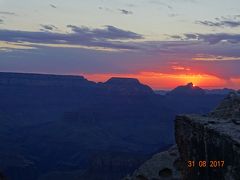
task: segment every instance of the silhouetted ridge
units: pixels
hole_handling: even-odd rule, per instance
[[[115,77],[111,78],[103,84],[107,89],[109,93],[111,93],[123,95],[151,95],[155,93],[153,91],[149,86],[141,84],[137,79],[131,78],[122,78]]]
[[[0,72],[0,85],[14,85],[41,86],[88,86],[95,85],[96,83],[89,81],[82,76],[62,75],[39,74],[25,73],[8,73]]]
[[[95,83],[78,76],[67,76],[11,73],[0,73],[0,170],[8,179],[17,180],[29,180],[64,179],[71,180],[75,178],[87,180],[118,180],[138,167],[143,157],[159,150],[164,150],[174,142],[173,131],[173,119],[177,113],[200,113],[205,114],[215,107],[224,96],[217,95],[195,96],[163,96],[154,94],[151,88],[142,84],[137,79],[121,78],[112,78],[104,83]],[[165,174],[169,167],[164,167],[158,170],[157,174]]]
[[[198,86],[194,86],[193,83],[188,83],[187,85],[183,86],[179,86],[174,89],[167,94],[170,95],[194,95],[192,96],[200,95],[204,95],[205,93],[205,91],[199,87]]]

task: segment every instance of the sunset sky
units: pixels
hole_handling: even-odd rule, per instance
[[[87,79],[97,81],[104,81],[113,76],[120,77],[134,77],[156,89],[170,89],[176,86],[191,82],[204,88],[221,88],[225,87],[239,89],[240,85],[240,0],[85,0],[47,0],[43,1],[35,0],[0,0],[0,72],[25,72],[59,74],[84,75]]]

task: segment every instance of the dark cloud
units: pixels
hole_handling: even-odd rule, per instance
[[[181,39],[183,38],[179,35],[172,35],[168,37],[171,37],[169,38],[176,39]]]
[[[123,9],[119,9],[120,12],[125,15],[129,15],[134,14],[132,13],[134,12]]]
[[[211,27],[229,27],[233,28],[238,27],[240,26],[240,21],[239,17],[240,17],[239,15],[234,15],[236,16],[229,17],[225,17],[215,18],[215,21],[207,21],[209,20],[201,21],[196,21],[197,24],[199,24]]]
[[[194,41],[201,41],[206,42],[210,44],[216,44],[222,42],[227,42],[231,44],[233,44],[240,43],[240,34],[221,33],[204,34],[196,33],[195,33],[187,33],[189,34],[185,34],[182,36],[178,35],[174,35],[168,36],[173,39],[189,41],[189,40]]]
[[[40,25],[43,29],[40,30],[46,30],[51,31],[59,29],[55,26],[53,25],[52,25]]]
[[[195,23],[201,24],[206,26],[215,27],[236,27],[240,26],[240,21],[233,21],[229,20],[225,20],[223,21],[218,22],[206,21],[198,21]]]
[[[51,5],[49,6],[55,9],[57,8],[56,5],[52,4],[48,4]]]
[[[185,34],[185,35],[188,40],[193,40],[198,38],[198,35],[194,34]]]
[[[17,15],[13,12],[4,11],[0,11],[0,14],[5,15],[13,15],[11,16]]]
[[[221,33],[217,33],[215,34],[185,34],[186,39],[189,40],[199,40],[210,43],[211,44],[217,44],[217,43],[225,41],[226,42],[235,44],[236,43],[240,43],[240,34],[235,34]]]
[[[142,39],[143,37],[142,35],[129,31],[127,31],[117,28],[113,26],[107,25],[109,26],[105,26],[105,29],[91,29],[87,27],[81,26],[83,27],[80,27],[72,25],[68,25],[67,27],[71,28],[73,32],[77,33],[77,34],[82,36],[83,35],[86,37],[90,38],[105,39],[113,39],[111,40],[117,39],[121,40],[128,39]]]
[[[25,42],[39,44],[37,43],[50,44],[58,44],[75,45],[79,45],[91,47],[111,48],[114,49],[134,49],[138,48],[135,45],[126,43],[120,40],[125,40],[142,39],[143,36],[133,32],[120,29],[113,26],[107,26],[103,29],[91,29],[87,27],[79,27],[71,25],[68,25],[68,28],[71,28],[72,32],[70,33],[59,33],[47,31],[43,31],[35,32],[28,31],[6,30],[0,30],[0,41],[17,42]]]
[[[218,27],[223,25],[219,22],[215,22],[204,20],[206,21],[196,21],[196,24],[199,24],[212,27]]]
[[[1,19],[0,20],[0,24],[3,24],[4,21]]]

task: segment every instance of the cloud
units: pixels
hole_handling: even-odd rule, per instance
[[[11,16],[17,15],[13,12],[4,11],[0,11],[0,14],[5,15],[13,15]]]
[[[54,31],[52,30],[57,30],[58,28],[56,26],[52,25],[41,25],[43,24],[39,25],[44,29],[41,30]]]
[[[117,9],[117,10],[106,7],[104,7],[100,6],[99,8],[98,6],[98,9],[104,11],[112,13],[119,13],[119,12],[124,15],[131,15],[134,13],[132,11],[124,9]]]
[[[129,31],[123,30],[109,25],[105,26],[105,29],[91,29],[87,27],[84,26],[80,27],[72,25],[68,25],[67,27],[71,28],[73,32],[78,34],[82,36],[83,35],[86,37],[92,38],[103,39],[110,39],[112,40],[117,39],[121,40],[134,39],[142,39],[143,37],[142,35]]]
[[[102,6],[98,7],[99,10],[103,10],[107,12],[113,12],[115,11],[111,9],[106,7],[100,7]]]
[[[101,74],[108,73],[117,73],[122,74],[144,72],[153,72],[163,74],[173,74],[177,77],[181,74],[207,74],[226,79],[240,77],[240,60],[236,60],[240,55],[240,45],[232,43],[218,43],[214,45],[199,40],[157,41],[148,41],[144,40],[138,41],[134,41],[127,39],[127,41],[122,41],[118,39],[110,39],[104,35],[96,33],[96,29],[93,29],[78,27],[83,30],[78,34],[79,30],[75,29],[70,33],[65,34],[49,32],[36,32],[29,35],[29,32],[25,32],[27,35],[17,32],[12,32],[4,34],[0,30],[0,41],[5,37],[7,44],[11,49],[11,44],[17,41],[20,43],[15,45],[25,45],[20,41],[31,42],[35,43],[35,49],[30,49],[16,50],[20,47],[16,47],[10,52],[0,52],[0,71],[44,72],[60,74],[68,74],[97,73]],[[134,51],[119,51],[113,52],[99,51],[95,49],[79,48],[71,47],[65,48],[57,46],[62,43],[71,44],[79,44],[86,47],[109,47],[117,49],[134,49]],[[56,46],[41,46],[42,42],[46,44],[50,42]],[[81,32],[89,34],[91,38],[84,36],[86,39],[82,38]],[[199,37],[195,34],[188,37]],[[107,28],[97,30],[107,31]],[[170,79],[165,78],[167,82]],[[154,76],[155,80],[158,77]],[[187,75],[186,80],[189,80]],[[80,37],[82,39],[76,39]]]
[[[172,38],[173,39],[182,39],[182,36],[178,35],[169,35],[168,37]]]
[[[182,36],[178,35],[171,35],[169,36],[170,38],[184,41],[201,41],[206,42],[210,44],[217,44],[221,42],[226,42],[231,44],[235,44],[240,43],[240,34],[222,33],[203,34],[197,33],[187,33]]]
[[[240,34],[236,34],[222,33],[216,33],[214,34],[185,34],[186,39],[189,40],[199,40],[210,43],[211,44],[216,44],[221,42],[225,42],[232,43],[232,44],[239,43],[240,41]]]
[[[214,27],[230,27],[232,28],[240,26],[240,21],[225,20],[223,21],[216,22],[210,21],[198,21],[195,23],[200,24],[207,26]]]
[[[56,5],[52,4],[49,4],[49,6],[55,9],[57,8]]]
[[[134,14],[132,13],[134,12],[123,9],[119,9],[120,12],[125,15],[129,15]]]
[[[204,54],[197,54],[196,57],[193,58],[193,60],[202,61],[240,61],[240,56],[236,57],[230,56],[223,56],[217,55],[219,56],[214,55]]]
[[[239,27],[240,25],[240,21],[239,17],[240,17],[239,15],[234,15],[236,16],[229,17],[225,17],[215,18],[215,21],[207,21],[209,20],[201,21],[196,21],[196,24],[199,24],[211,27],[228,27],[232,28]]]
[[[192,70],[188,67],[178,66],[173,66],[171,67],[173,70],[180,71],[189,71]]]
[[[0,24],[3,24],[4,21],[1,19],[0,20]]]
[[[61,45],[76,45],[90,47],[97,47],[115,49],[121,49],[132,50],[138,48],[133,44],[129,44],[125,42],[122,42],[122,40],[130,40],[143,39],[143,36],[139,34],[133,32],[120,29],[113,26],[107,26],[103,29],[93,29],[86,27],[80,27],[72,25],[66,26],[71,29],[71,33],[58,33],[50,31],[40,31],[36,32],[28,31],[8,30],[0,29],[0,41],[4,41],[8,42],[17,43],[21,42],[28,43],[33,43],[36,45],[46,44]],[[52,26],[43,26],[48,29],[52,29]]]

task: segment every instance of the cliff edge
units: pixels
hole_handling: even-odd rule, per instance
[[[172,147],[168,150],[154,155],[151,159],[147,161],[134,171],[132,175],[124,178],[124,180],[175,180],[179,179],[188,180],[240,180],[240,91],[231,92],[219,105],[215,110],[206,115],[180,115],[176,117],[175,124],[175,137],[177,145]]]
[[[181,115],[176,117],[175,126],[175,133],[176,141],[180,155],[180,159],[183,165],[181,173],[184,180],[210,180],[214,179],[223,180],[240,180],[240,106],[240,91],[229,94],[215,110],[206,116],[194,115]]]

